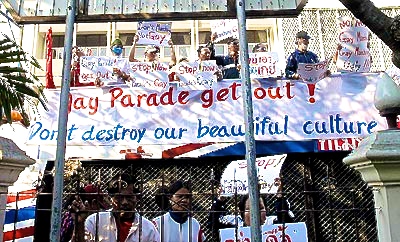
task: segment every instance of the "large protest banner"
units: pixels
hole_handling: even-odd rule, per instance
[[[208,142],[234,142],[243,141],[245,137],[243,111],[242,84],[240,80],[222,80],[214,88],[205,90],[179,90],[172,84],[160,91],[143,87],[132,87],[125,85],[97,88],[78,88],[70,90],[67,145],[85,145],[182,144]],[[294,141],[299,140],[364,137],[372,132],[386,128],[385,118],[380,117],[373,104],[376,83],[385,73],[359,74],[355,73],[328,77],[316,83],[312,91],[305,82],[274,79],[253,83],[252,88],[254,115],[255,139],[263,141],[272,140],[283,140]],[[48,101],[49,112],[40,109],[40,116],[30,125],[28,144],[56,144],[58,121],[58,110],[61,90],[44,90]]]

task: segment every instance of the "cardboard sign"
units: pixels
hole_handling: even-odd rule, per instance
[[[168,46],[168,42],[171,38],[171,27],[172,23],[170,22],[166,23],[158,22],[138,22],[137,28],[138,30],[136,34],[139,36],[138,44],[148,45],[167,46]]]
[[[101,56],[82,56],[80,59],[80,74],[79,78],[80,82],[84,83],[91,82],[95,82],[98,78],[106,84],[112,82],[118,82],[118,78],[116,74],[116,68],[126,73],[129,71],[128,66],[128,59],[124,58],[111,57]]]
[[[306,242],[308,241],[306,224],[303,222],[298,223],[288,223],[284,225],[278,224],[268,225],[264,225],[261,227],[262,231],[262,241],[271,242]],[[219,230],[220,232],[220,242],[234,242],[238,241],[245,242],[251,242],[251,236],[250,227],[238,227],[237,230],[237,237],[235,233],[236,229],[234,228],[223,229]],[[283,240],[283,235],[284,233],[285,240]]]
[[[131,84],[133,88],[146,88],[161,91],[169,87],[169,81],[168,77],[169,71],[169,67],[168,63],[156,62],[157,63],[147,62],[130,62],[130,76],[132,80]]]
[[[256,158],[256,165],[258,172],[258,178],[260,186],[261,186],[260,193],[276,193],[279,185],[276,181],[279,177],[280,170],[283,163],[287,156],[286,154],[282,155],[278,155]],[[234,195],[235,193],[240,194],[247,194],[248,192],[247,160],[238,160],[236,161],[232,161],[226,168],[221,176],[222,194],[226,196]]]
[[[342,17],[338,19],[340,31],[338,38],[339,43],[342,47],[338,52],[338,57],[336,65],[339,71],[350,72],[369,72],[371,65],[371,57],[368,46],[369,36],[369,30],[359,20],[355,20],[349,17]]]
[[[313,83],[323,79],[326,77],[326,73],[328,69],[329,64],[329,60],[325,60],[318,63],[299,63],[298,65],[298,69],[297,71],[300,76],[300,79],[307,82]]]
[[[181,62],[176,65],[176,74],[180,80],[178,84],[179,89],[196,90],[204,90],[208,89],[213,88],[214,84],[216,83],[217,79],[216,73],[219,72],[218,66],[217,66],[215,61],[197,61],[195,62]]]
[[[211,33],[217,33],[217,37],[214,42],[219,42],[230,37],[237,38],[239,38],[238,27],[238,23],[236,19],[228,19],[224,20],[215,20],[211,22]]]
[[[281,71],[278,64],[279,59],[278,58],[278,53],[274,52],[260,52],[256,53],[249,53],[249,59],[250,77],[253,78],[259,78],[276,77],[281,75]]]

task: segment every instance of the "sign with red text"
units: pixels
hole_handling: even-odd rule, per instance
[[[276,193],[279,186],[279,182],[278,181],[281,168],[282,165],[287,156],[286,154],[282,155],[278,155],[256,158],[256,164],[257,170],[258,180],[260,187],[260,193],[264,194],[269,193]],[[248,187],[247,164],[247,160],[237,160],[231,162],[225,169],[221,177],[220,181],[222,188],[222,193],[224,196],[228,196],[236,194],[246,194],[249,192]]]
[[[271,242],[306,242],[308,241],[306,224],[303,221],[298,223],[287,223],[283,225],[279,224],[267,225],[263,225],[261,228],[262,241]],[[220,242],[251,242],[251,236],[250,227],[241,227],[237,228],[219,229],[220,235]],[[237,235],[235,234],[237,230]]]
[[[312,83],[317,82],[322,79],[326,77],[326,75],[328,68],[329,64],[329,60],[325,60],[318,63],[299,63],[297,73],[300,75],[300,79],[306,82],[308,82]]]
[[[213,41],[215,42],[219,42],[223,40],[231,37],[234,38],[239,38],[238,27],[238,23],[237,19],[226,19],[224,20],[215,20],[211,21],[211,32],[212,34],[217,33],[217,38]]]
[[[279,59],[278,58],[278,53],[274,52],[260,52],[256,53],[249,53],[249,59],[250,77],[253,78],[261,78],[274,77],[281,76],[281,71],[278,64]]]
[[[211,61],[207,61],[185,62],[181,62],[176,65],[176,74],[179,78],[178,86],[180,90],[204,90],[209,89],[213,87],[217,80],[217,76],[216,75],[219,70],[216,64],[215,60]]]
[[[338,49],[337,68],[339,71],[358,72],[369,72],[371,65],[371,57],[368,46],[369,36],[369,30],[361,21],[346,16],[338,18],[340,33],[338,37],[338,40],[341,47]]]
[[[146,86],[131,87],[127,85],[97,88],[72,88],[69,94],[67,136],[67,145],[146,145],[167,144],[171,145],[210,142],[237,142],[245,140],[245,133],[242,88],[242,80],[223,80],[217,82],[212,89],[202,90],[179,90],[174,84],[160,91]],[[387,126],[384,118],[380,116],[374,105],[375,84],[382,78],[380,73],[350,73],[339,75],[332,75],[316,83],[312,93],[309,85],[301,81],[279,80],[272,82],[252,82],[251,92],[253,103],[254,135],[256,140],[263,141],[283,140],[292,141],[319,139],[354,138],[364,137]],[[40,110],[29,128],[28,143],[37,145],[44,144],[55,145],[57,137],[60,94],[60,89],[44,89],[49,111]]]
[[[171,38],[171,27],[172,23],[170,22],[164,23],[166,22],[138,22],[137,29],[138,30],[136,34],[139,36],[139,40],[138,40],[137,44],[150,45],[164,46],[168,46],[168,43]]]
[[[147,88],[156,90],[160,91],[165,90],[169,87],[169,81],[168,77],[169,71],[169,67],[168,63],[156,62],[130,62],[129,74],[131,78],[131,86],[134,88]]]
[[[80,73],[79,78],[80,82],[84,83],[91,82],[95,82],[96,80],[100,80],[106,84],[110,82],[117,82],[118,78],[117,74],[118,70],[122,71],[126,73],[129,72],[129,68],[128,59],[124,58],[111,57],[101,56],[82,56],[80,59]]]
[[[353,150],[357,148],[362,139],[363,138],[344,138],[340,139],[326,139],[318,140],[318,150],[321,151],[348,151]]]

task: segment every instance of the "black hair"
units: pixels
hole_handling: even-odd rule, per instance
[[[161,187],[157,189],[155,196],[155,202],[162,211],[167,211],[170,207],[170,205],[168,197],[169,191],[168,193],[168,188],[165,186],[161,186]]]
[[[118,174],[113,177],[109,183],[107,190],[110,195],[112,195],[120,192],[122,188],[125,188],[132,184],[135,185],[136,181],[131,175],[126,173],[121,173],[123,174]],[[133,190],[134,193],[139,193],[140,191],[138,188],[134,187]]]
[[[229,40],[227,42],[228,45],[234,42],[238,42],[240,41],[236,38],[229,38]]]
[[[210,51],[211,53],[211,50],[208,46],[204,45],[200,45],[197,50],[198,56],[200,54],[202,49],[204,48],[208,48]]]
[[[171,183],[168,189],[169,195],[171,196],[177,192],[179,190],[183,188],[186,188],[189,192],[193,191],[191,189],[190,183],[186,181],[185,181],[178,180],[172,183]]]

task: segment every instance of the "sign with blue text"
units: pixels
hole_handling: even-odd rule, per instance
[[[99,88],[91,87],[71,89],[69,96],[69,108],[67,132],[67,145],[110,145],[151,144],[182,144],[208,142],[236,142],[245,140],[245,130],[243,113],[242,80],[223,80],[216,83],[211,89],[201,90],[181,90],[174,84],[160,91],[143,87],[132,87],[126,84]],[[314,139],[351,138],[363,137],[376,131],[386,128],[385,119],[380,116],[374,105],[375,83],[387,73],[351,73],[342,75],[333,75],[315,83],[309,84],[300,81],[273,79],[252,82],[252,90],[254,130],[255,139],[263,141],[274,140],[290,140],[294,141]],[[49,111],[40,111],[40,116],[31,124],[27,142],[31,144],[56,144],[60,90],[45,90]]]

